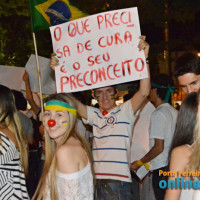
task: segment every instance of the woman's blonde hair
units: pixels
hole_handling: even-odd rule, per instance
[[[68,128],[65,134],[57,146],[54,140],[50,138],[46,130],[45,131],[45,161],[42,175],[35,193],[33,199],[41,200],[45,198],[47,191],[47,183],[50,191],[50,196],[52,200],[57,200],[58,198],[57,186],[56,179],[56,162],[55,153],[57,149],[61,146],[66,143],[70,136],[72,136],[72,135],[78,139],[87,153],[89,159],[92,167],[92,158],[90,149],[88,144],[86,140],[82,137],[80,133],[76,132],[75,131],[75,126],[77,118],[77,117],[72,114],[72,113],[68,112],[69,116],[69,119]],[[76,109],[75,100],[68,94],[61,93],[57,94],[49,95],[45,101],[47,102],[51,100],[56,100],[68,103],[70,105]]]
[[[11,90],[8,88],[2,85],[0,85],[0,128],[8,128],[11,132],[16,140],[18,149],[20,154],[20,159],[22,167],[24,170],[26,177],[28,174],[28,145],[26,137],[22,129],[20,120],[19,119],[17,111],[15,104],[14,96]],[[0,144],[2,142],[0,137]]]
[[[190,158],[189,165],[189,171],[200,171],[200,94],[198,91],[198,108],[196,122],[194,130],[194,141],[192,145],[192,154]],[[193,176],[192,178],[194,178]]]

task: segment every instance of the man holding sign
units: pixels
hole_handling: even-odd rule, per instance
[[[114,85],[140,79],[147,78],[148,74],[146,67],[144,54],[138,50],[139,36],[141,35],[137,8],[128,8],[130,9],[125,9],[101,13],[55,26],[50,27],[53,46],[53,50],[56,54],[59,61],[60,66],[55,69],[56,75],[56,80],[57,92],[73,92],[87,90],[95,88],[104,87],[108,85]]]
[[[56,80],[57,92],[72,92],[91,89],[94,89],[92,96],[98,101],[99,109],[89,106],[84,105],[76,99],[78,114],[89,122],[93,127],[93,153],[95,176],[97,180],[97,200],[121,199],[132,200],[130,165],[130,146],[133,127],[136,117],[136,113],[149,94],[150,88],[150,82],[148,61],[149,45],[145,40],[145,36],[140,36],[139,22],[136,8],[120,10],[102,13],[63,24],[51,28],[53,47],[57,57],[52,56],[51,66],[56,72]],[[140,79],[140,88],[130,100],[119,106],[114,103],[118,95],[118,90],[112,85]],[[55,68],[59,60],[60,66]]]
[[[145,99],[146,99],[149,94],[150,88],[150,77],[140,80],[140,88],[136,94],[128,101],[120,106],[116,106],[115,101],[118,94],[118,90],[114,86],[110,86],[96,89],[94,90],[93,97],[98,100],[99,105],[99,109],[84,105],[77,100],[78,112],[80,116],[89,121],[89,123],[93,125],[93,133],[94,137],[93,142],[93,153],[95,174],[97,181],[97,192],[98,200],[105,199],[107,200],[112,199],[125,199],[127,200],[132,199],[131,188],[130,161],[130,148],[131,134],[136,117],[136,113]],[[141,36],[140,41],[138,46],[139,50],[144,50],[145,58],[148,58],[149,46],[145,41],[145,37]],[[56,58],[52,56],[51,67],[54,69],[58,62]],[[147,71],[148,69],[148,63],[147,65]]]

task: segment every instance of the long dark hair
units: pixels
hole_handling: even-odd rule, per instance
[[[190,93],[184,100],[182,104],[178,114],[176,126],[175,131],[172,142],[171,147],[170,154],[168,155],[171,155],[171,151],[176,147],[186,144],[187,144],[191,145],[193,142],[193,134],[196,121],[196,118],[198,106],[198,93],[194,92],[192,93]]]
[[[27,175],[28,165],[28,156],[27,141],[24,133],[21,126],[21,123],[18,116],[17,111],[15,104],[15,101],[14,96],[11,90],[5,86],[1,85],[0,86],[0,128],[7,128],[12,132],[14,137],[15,137],[20,154],[20,159],[22,166],[24,169],[26,175]],[[0,136],[0,145],[2,141]]]

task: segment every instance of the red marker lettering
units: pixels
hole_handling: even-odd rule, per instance
[[[92,70],[90,76],[92,84],[96,84],[98,80],[98,75],[97,70]],[[96,78],[96,80],[93,79]],[[93,76],[93,74],[94,74],[94,75]]]
[[[84,22],[86,32],[89,32],[87,33],[91,32],[91,30],[87,28],[89,28],[88,20],[90,19],[86,19],[85,24]]]
[[[99,38],[98,43],[99,46],[103,48],[107,47],[106,46],[105,43],[103,46],[102,41],[103,38],[104,40],[104,37],[100,37],[102,38]]]
[[[132,58],[131,60],[129,60],[122,62],[122,64],[123,76],[125,76],[125,64],[127,64],[127,67],[129,75],[131,75],[130,62],[134,61],[133,60]]]
[[[84,80],[85,85],[91,86],[92,84],[91,83],[87,83],[86,80],[87,79],[86,76],[89,72],[90,71],[86,71],[83,77],[83,82]]]
[[[109,65],[107,68],[107,75],[110,80],[115,80],[115,78],[110,77],[109,72],[109,70],[112,66],[113,68],[113,65]]]
[[[118,26],[119,25],[121,24],[116,22],[118,20],[118,16],[115,16],[119,14],[118,13],[117,11],[116,13],[114,13],[112,20],[114,25]]]
[[[63,48],[64,55],[66,58],[66,54],[67,52],[69,57],[71,54],[70,55],[70,50],[68,46],[66,44]]]
[[[109,42],[109,37],[107,35],[107,45],[110,46],[113,44],[113,36],[110,36],[110,40]]]
[[[126,31],[124,35],[124,39],[126,43],[133,41],[132,40],[132,35],[130,31]]]
[[[108,28],[108,26],[112,27],[113,26],[110,20],[111,16],[111,15],[112,14],[109,13],[105,14],[105,20],[106,28]]]
[[[144,67],[144,62],[142,58],[137,58],[135,62],[135,69],[139,72],[143,71]],[[138,65],[138,61],[142,61],[140,62],[142,65],[140,69],[139,69]]]
[[[95,58],[96,65],[97,64],[101,64],[102,62],[100,60],[100,55],[97,55]]]
[[[70,37],[74,37],[76,34],[76,27],[74,23],[73,22],[69,22],[71,23],[68,25],[68,34]]]
[[[120,20],[123,24],[127,24],[131,22],[129,21],[128,17],[126,21],[123,20],[124,18],[124,14],[125,16],[126,17],[125,13],[126,14],[128,13],[125,11],[121,13]]]
[[[115,44],[118,44],[118,40],[119,42],[120,43],[122,44],[123,42],[120,38],[120,33],[115,33]]]
[[[71,75],[70,78],[70,87],[72,91],[74,85],[75,90],[77,87],[75,81],[76,78],[75,75]]]
[[[84,50],[83,44],[81,43],[77,43],[77,51],[78,53],[82,53]]]
[[[59,47],[56,51],[57,57],[60,58],[64,55],[63,54],[60,50],[60,49]]]
[[[63,90],[64,85],[68,84],[69,80],[70,79],[66,76],[62,76],[64,77],[61,77],[60,81],[61,87],[61,92],[65,91],[64,90],[64,88]]]
[[[100,30],[102,22],[104,21],[104,17],[102,15],[98,15],[97,17],[97,21],[99,30]]]
[[[80,68],[80,63],[79,62],[75,62],[73,65],[73,67],[75,70],[79,70]]]
[[[103,56],[103,60],[107,62],[110,60],[110,56],[108,52],[106,52],[106,56],[104,53]],[[106,57],[107,54],[107,59]]]
[[[88,62],[89,62],[88,66],[93,66],[95,63],[93,59],[94,57],[93,56],[89,56],[88,58]]]
[[[91,40],[88,40],[85,44],[85,49],[89,51],[92,50],[91,45]]]
[[[79,78],[82,73],[79,73],[77,76],[77,84],[79,87],[83,87],[85,85],[82,85],[79,83],[83,81],[84,80]]]
[[[54,30],[54,38],[57,42],[58,41],[61,39],[62,33],[61,28],[60,27],[56,27]]]
[[[99,74],[99,79],[101,83],[102,81],[102,77],[103,77],[105,81],[106,79],[106,77],[105,68],[99,68],[98,72]]]
[[[116,68],[118,65],[119,64],[115,64],[113,69],[114,75],[118,78],[122,77],[118,75],[117,76],[116,72],[120,72],[120,69],[116,69]]]
[[[61,72],[66,73],[67,73],[66,69],[64,67],[66,66],[62,65],[60,69]]]

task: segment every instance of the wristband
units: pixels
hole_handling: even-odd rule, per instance
[[[137,163],[138,166],[140,167],[144,165],[144,166],[146,169],[147,170],[151,169],[150,168],[149,164],[148,163],[144,163],[140,160],[138,160]]]
[[[149,57],[147,57],[146,60],[146,64],[149,64],[150,62]]]
[[[140,167],[144,165],[144,163],[140,160],[138,160],[137,163],[138,166]]]

